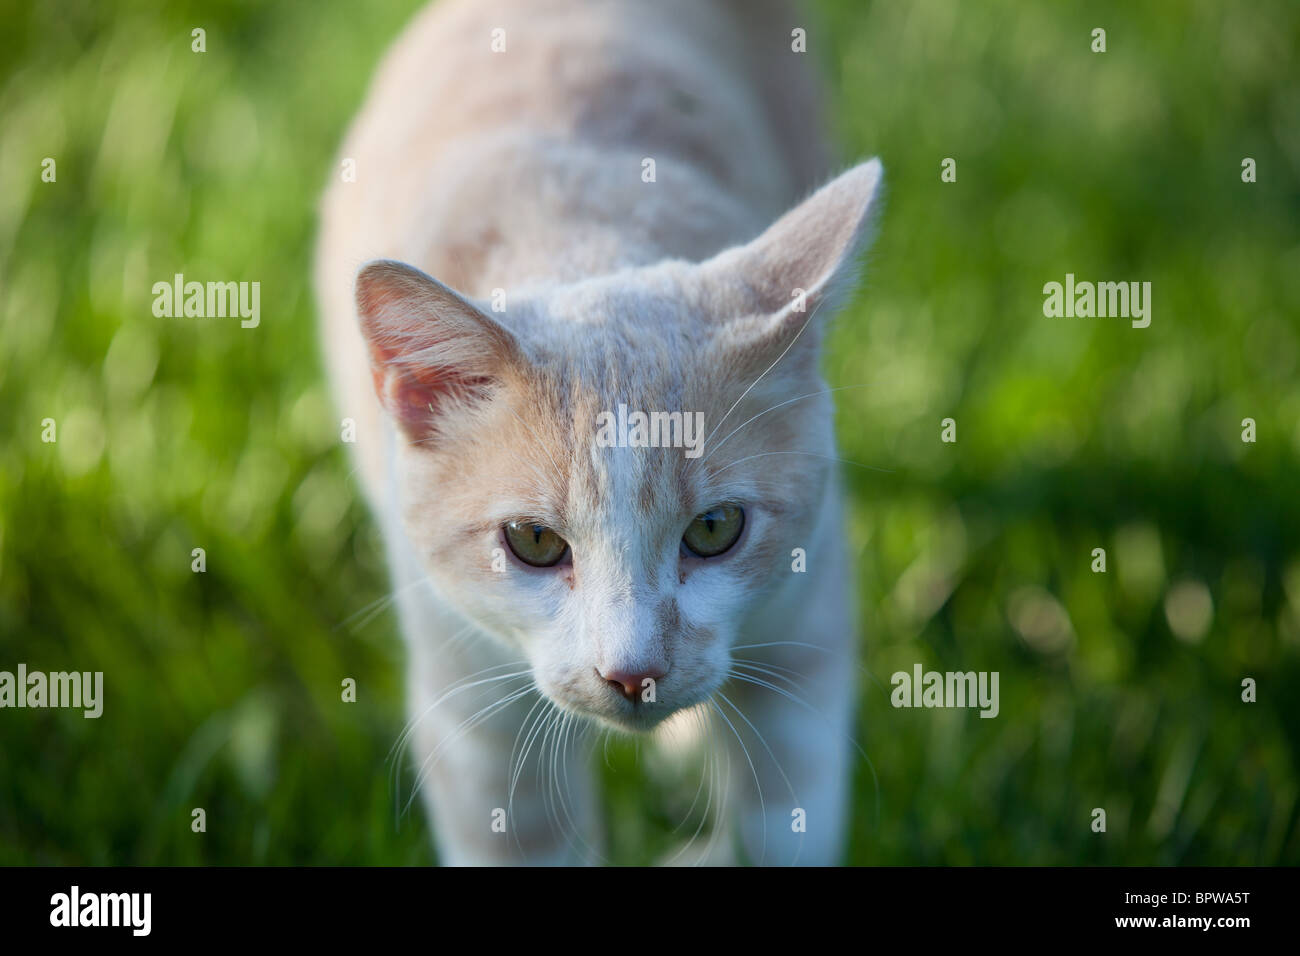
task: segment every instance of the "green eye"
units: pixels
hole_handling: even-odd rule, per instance
[[[538,567],[548,567],[556,565],[568,551],[568,543],[548,527],[528,522],[511,521],[504,526],[506,540],[512,552],[521,560],[527,564]]]
[[[697,516],[687,528],[682,540],[686,548],[695,555],[707,558],[725,553],[736,543],[744,527],[744,510],[738,506],[726,504],[716,506]]]

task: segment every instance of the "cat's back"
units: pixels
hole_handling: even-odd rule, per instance
[[[807,27],[800,6],[788,0],[440,0],[424,8],[392,48],[377,75],[352,139],[383,131],[386,143],[423,149],[491,129],[527,129],[599,144],[680,149],[709,164],[727,187],[770,162],[797,192],[813,186],[827,171],[815,72],[792,41],[792,30]],[[734,154],[726,158],[710,155],[726,147]],[[762,154],[745,153],[749,146],[762,146]]]
[[[828,167],[816,80],[806,55],[792,49],[791,32],[803,22],[788,0],[439,0],[422,11],[388,52],[342,150],[354,165],[356,182],[335,182],[324,205],[325,230],[341,229],[365,256],[423,253],[422,222],[455,219],[446,204],[463,195],[454,213],[484,219],[495,204],[534,205],[555,216],[592,219],[593,209],[563,206],[577,193],[610,193],[608,222],[626,223],[627,203],[692,202],[701,184],[741,200],[762,223],[820,181]],[[659,181],[671,177],[659,196],[642,188],[648,175]],[[671,175],[686,172],[676,197]],[[672,250],[685,257],[698,250]]]

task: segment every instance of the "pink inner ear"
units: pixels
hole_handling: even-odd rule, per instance
[[[375,388],[381,401],[405,432],[414,437],[424,437],[424,433],[430,430],[437,405],[438,391],[438,382],[433,374],[415,376],[397,371],[390,365],[375,364],[371,367]]]
[[[475,306],[411,267],[392,262],[380,262],[364,268],[358,279],[357,298],[359,324],[369,349],[373,383],[382,404],[408,438],[421,441],[437,430],[439,416],[451,413],[450,405],[483,395],[494,378],[493,371],[504,334],[477,311]]]
[[[372,373],[376,394],[404,432],[414,438],[424,438],[431,429],[441,394],[450,384],[444,371],[431,369],[423,370],[401,366],[394,362],[395,354],[372,346]]]
[[[486,384],[487,379],[482,376],[444,367],[420,368],[400,363],[400,352],[386,350],[371,345],[372,373],[375,390],[381,401],[408,437],[419,440],[428,437],[435,429],[437,417],[449,396],[471,394]]]

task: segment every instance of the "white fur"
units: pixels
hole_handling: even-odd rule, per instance
[[[358,474],[383,528],[407,646],[413,749],[442,860],[452,864],[602,860],[591,773],[574,741],[580,727],[681,736],[705,713],[715,839],[690,849],[729,861],[737,836],[747,859],[767,863],[835,863],[843,848],[854,677],[853,618],[827,395],[816,366],[824,323],[852,282],[882,172],[875,160],[850,170],[778,218],[825,170],[814,82],[788,40],[799,20],[780,2],[447,0],[425,11],[392,50],[341,153],[356,161],[357,183],[335,182],[324,202],[317,270],[326,354],[342,414],[358,421]],[[699,461],[683,462],[680,449],[595,448],[594,416],[622,401],[641,408],[704,412],[707,438]],[[557,529],[573,549],[569,568],[492,570],[503,522],[526,517]],[[683,558],[679,539],[693,515],[724,501],[744,503],[747,528],[731,553],[709,560]],[[601,673],[666,668],[654,706],[631,704],[612,691]],[[727,677],[736,657],[770,670],[748,672],[807,701]],[[807,551],[808,573],[791,573],[793,548]],[[642,182],[642,158],[656,158],[657,182]],[[496,809],[509,810],[506,834],[491,829]],[[490,310],[493,289],[506,290],[506,311]],[[506,53],[490,50],[495,28],[505,30]],[[807,833],[792,831],[793,810],[806,813]],[[511,758],[532,742],[520,772]],[[797,688],[774,674],[799,674]]]

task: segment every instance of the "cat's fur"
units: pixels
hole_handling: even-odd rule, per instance
[[[317,270],[326,354],[342,416],[357,422],[357,471],[382,526],[408,650],[412,747],[444,863],[599,861],[602,856],[591,769],[573,742],[580,722],[657,736],[701,726],[716,757],[704,765],[715,839],[698,842],[719,859],[832,864],[844,849],[855,649],[829,396],[816,366],[825,323],[852,282],[881,175],[876,160],[851,169],[781,216],[819,181],[827,166],[814,78],[790,31],[807,23],[776,0],[443,0],[422,12],[389,54],[340,155],[355,162],[356,182],[336,181],[325,198]],[[697,460],[677,448],[597,448],[596,416],[621,404],[648,411],[704,412],[706,442]],[[696,514],[725,501],[744,506],[747,526],[733,550],[709,560],[682,556],[681,535]],[[545,523],[571,543],[572,564],[538,570],[506,556],[501,525],[515,518]],[[628,703],[601,674],[661,672],[654,703]],[[735,665],[761,684],[728,678],[733,658],[761,663]],[[806,551],[807,573],[792,571],[794,548]],[[644,158],[655,160],[655,182],[643,181]]]

